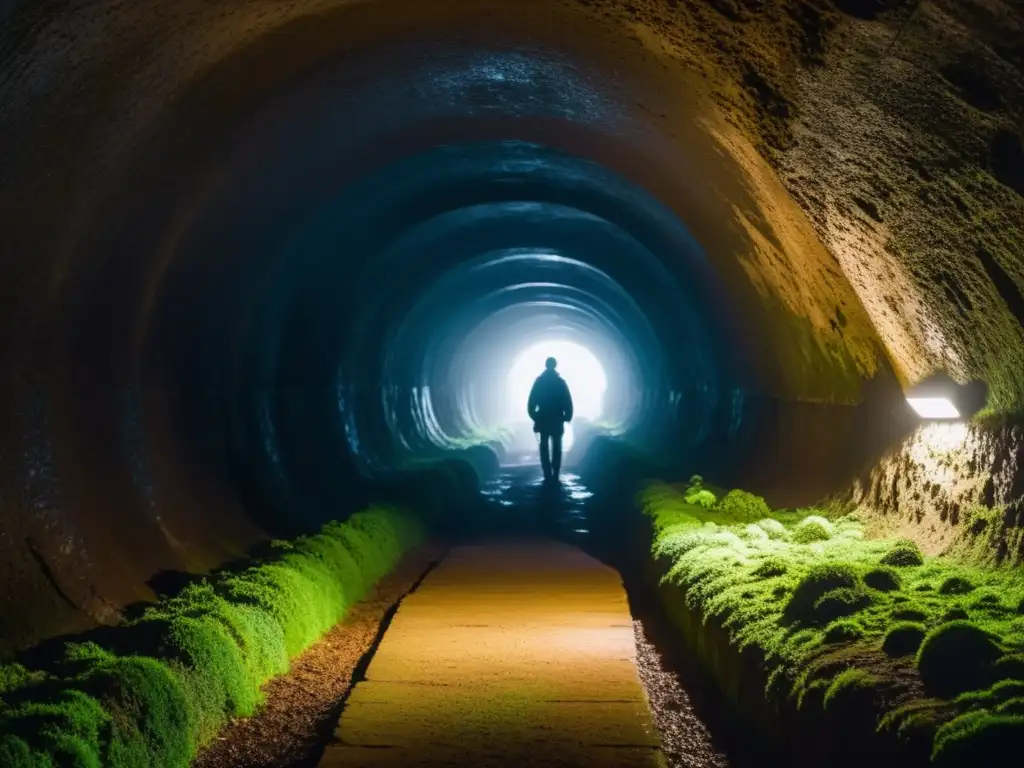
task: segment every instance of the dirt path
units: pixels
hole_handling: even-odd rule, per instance
[[[537,539],[456,547],[401,604],[363,679],[352,691],[321,766],[542,766],[549,768],[579,765],[653,768],[665,764],[644,691],[637,674],[633,623],[619,574],[576,548],[547,540]]]
[[[353,607],[347,616],[318,642],[294,661],[288,673],[272,680],[264,688],[267,703],[254,717],[234,720],[193,763],[193,768],[279,768],[283,766],[316,765],[326,741],[337,719],[341,703],[351,687],[361,662],[372,650],[386,616],[444,552],[440,545],[429,545],[408,554],[395,570],[379,582],[368,597]]]

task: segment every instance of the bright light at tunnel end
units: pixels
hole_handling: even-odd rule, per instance
[[[940,419],[944,420],[961,418],[961,414],[955,406],[948,398],[940,397],[908,397],[907,402],[922,419]]]
[[[528,421],[526,407],[530,392],[536,377],[544,371],[546,358],[553,357],[557,360],[557,370],[568,385],[573,399],[575,416],[596,420],[602,416],[604,409],[604,398],[607,387],[606,375],[603,366],[589,349],[576,343],[564,341],[550,341],[535,344],[517,355],[514,359],[508,375],[509,411],[516,422]]]

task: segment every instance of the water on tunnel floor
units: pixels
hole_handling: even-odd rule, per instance
[[[481,491],[483,502],[473,520],[475,532],[480,534],[527,533],[543,534],[582,545],[592,537],[592,500],[594,495],[580,475],[572,471],[562,472],[557,482],[545,482],[539,465],[505,466],[501,472],[483,484]]]

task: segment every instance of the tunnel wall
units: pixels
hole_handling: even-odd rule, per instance
[[[862,435],[866,382],[877,382],[886,408],[900,399],[899,387],[941,366],[962,379],[988,379],[995,411],[1014,412],[1024,399],[1020,297],[1024,284],[1019,123],[1022,113],[1020,13],[1007,3],[931,2],[911,18],[907,4],[778,2],[446,2],[162,2],[130,4],[101,0],[85,4],[0,4],[0,104],[0,201],[5,243],[0,264],[0,398],[0,454],[4,640],[11,644],[115,618],[122,605],[152,596],[144,582],[163,570],[206,570],[242,554],[278,522],[296,484],[347,509],[364,493],[337,439],[316,464],[292,459],[303,482],[276,483],[272,465],[240,461],[238,443],[294,426],[324,424],[305,396],[290,399],[259,372],[281,362],[243,340],[284,332],[259,310],[281,274],[260,242],[272,239],[283,193],[242,182],[253,166],[293,157],[311,167],[322,149],[352,178],[390,159],[451,140],[517,138],[587,155],[647,191],[677,215],[700,245],[723,292],[712,301],[745,369],[738,387],[768,403],[748,420],[748,474],[770,491],[846,477],[851,452],[835,447],[878,443]],[[432,38],[439,50],[526,50],[541,62],[564,61],[600,99],[567,121],[458,120],[455,107],[418,120],[412,99],[405,132],[341,149],[313,141],[289,119],[312,114],[334,129],[352,123],[353,105],[316,100],[353,83],[330,78],[350,64],[357,82],[375,44]],[[491,108],[503,100],[468,75],[461,80]],[[268,483],[246,493],[237,480],[261,465]],[[338,398],[329,381],[318,380],[318,403]],[[975,84],[959,60],[982,60]],[[204,226],[207,247],[189,251]],[[242,409],[239,427],[219,417]],[[292,199],[296,211],[315,198]],[[596,108],[613,104],[614,119]]]

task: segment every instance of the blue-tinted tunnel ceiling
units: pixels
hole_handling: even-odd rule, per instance
[[[652,450],[688,456],[737,427],[738,400],[762,395],[784,400],[856,400],[848,383],[865,373],[842,344],[808,352],[805,326],[776,319],[777,304],[748,256],[765,242],[780,250],[748,175],[708,128],[711,108],[653,53],[558,4],[542,23],[516,4],[456,2],[435,15],[422,3],[398,3],[405,13],[375,12],[378,3],[342,4],[230,46],[191,76],[170,74],[157,88],[120,80],[129,101],[101,100],[70,142],[80,142],[62,185],[48,187],[39,156],[25,152],[40,180],[25,195],[72,199],[59,222],[27,211],[10,230],[14,243],[38,258],[11,290],[23,298],[10,304],[10,353],[35,372],[45,403],[62,402],[60,452],[76,461],[76,495],[90,500],[115,483],[118,498],[162,505],[159,485],[187,475],[281,515],[359,505],[362,483],[458,447],[501,426],[503,379],[516,352],[542,339],[573,341],[593,351],[607,371],[605,428]]]

